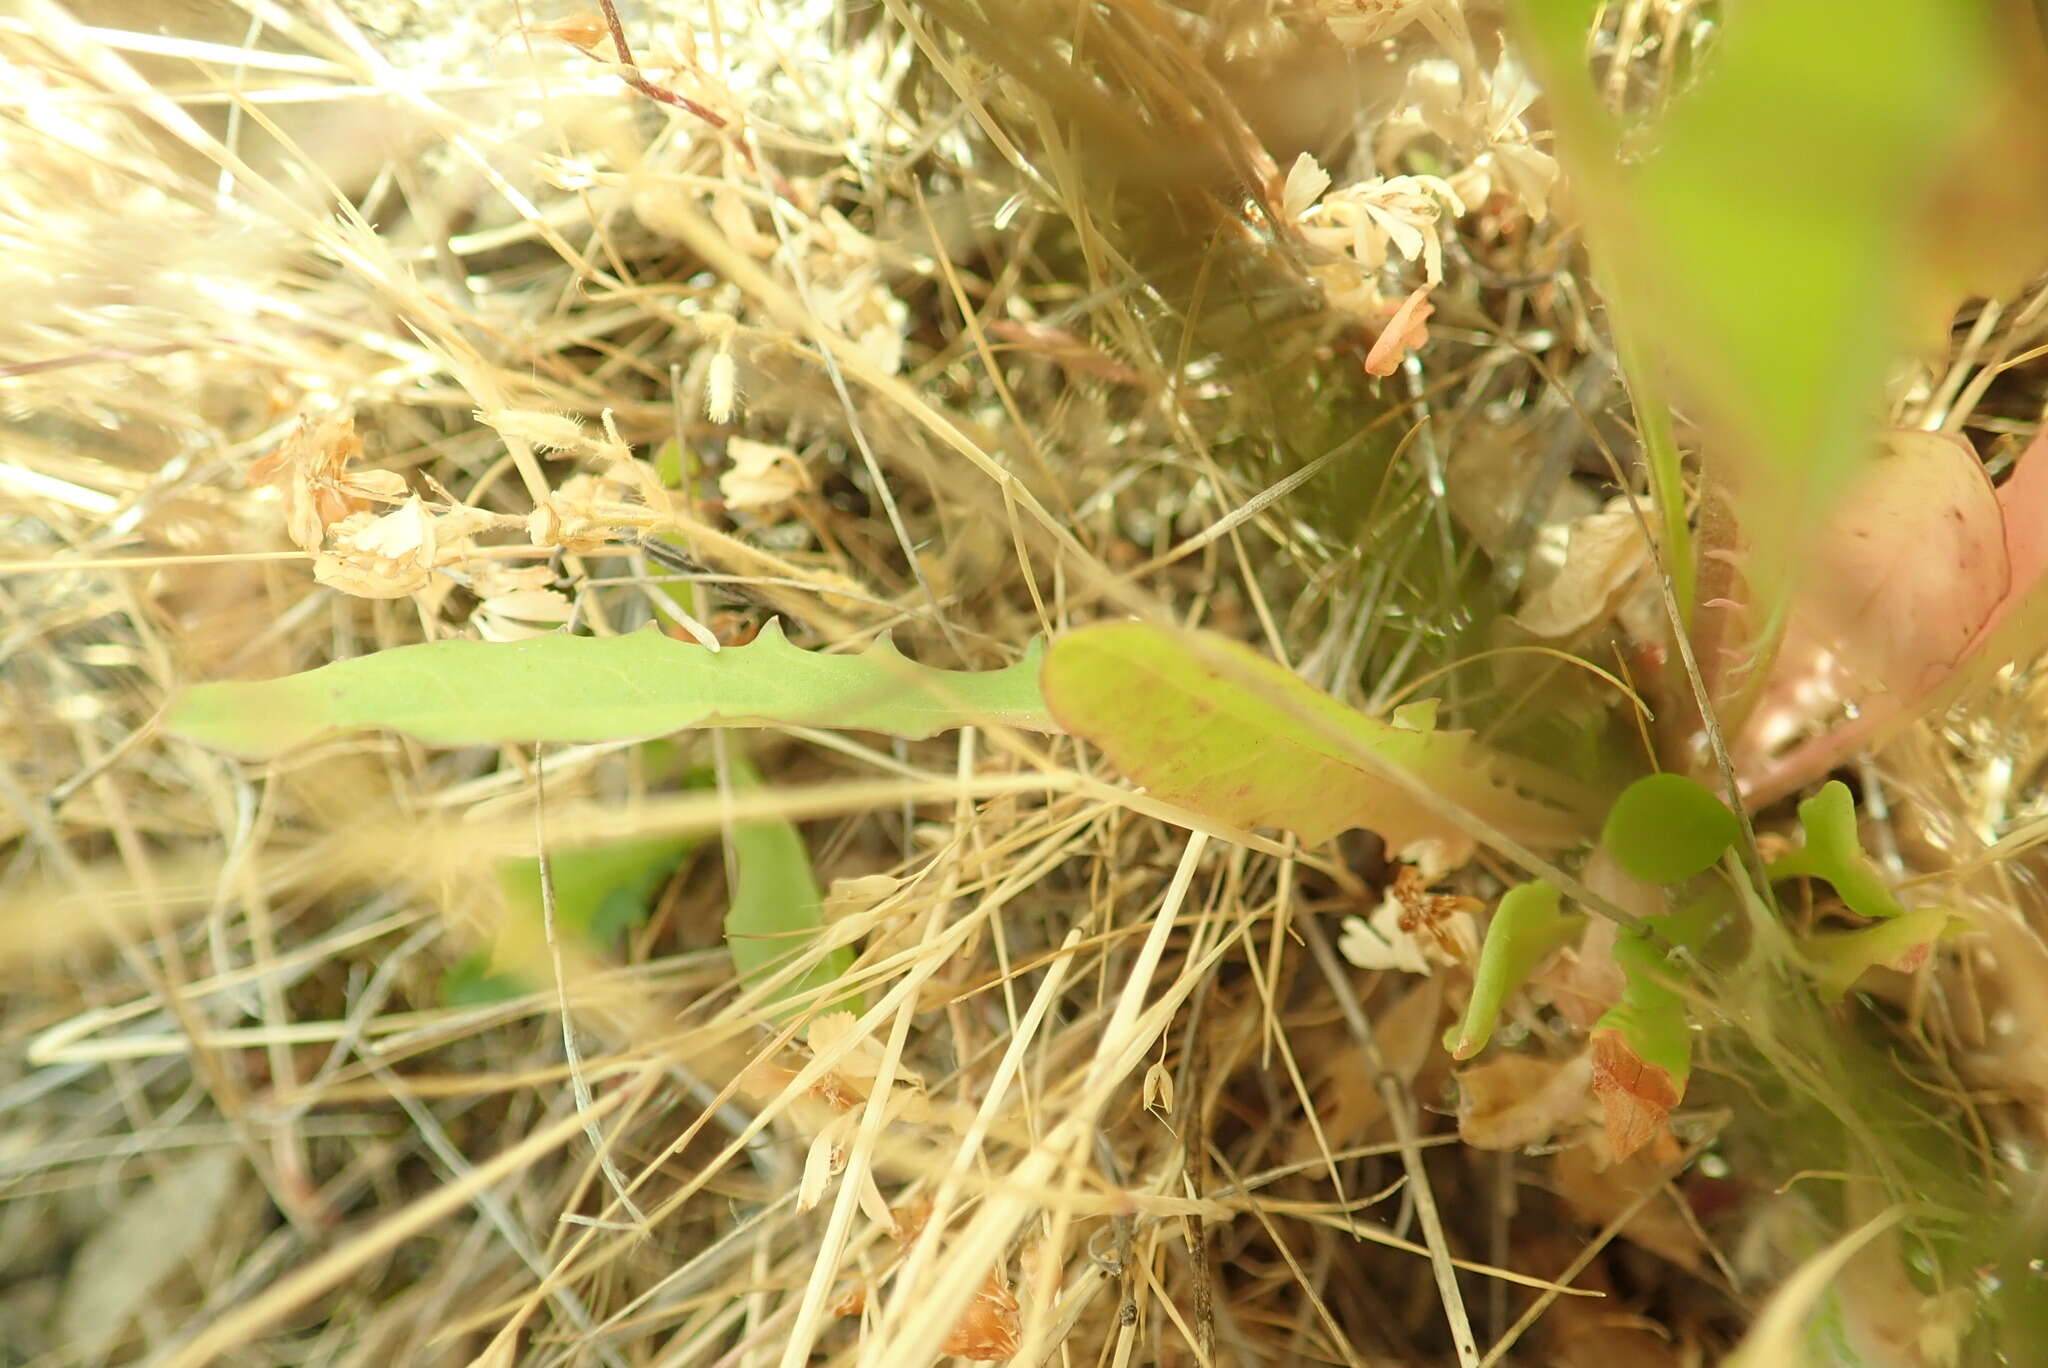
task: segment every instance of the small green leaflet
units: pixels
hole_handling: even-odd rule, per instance
[[[1472,994],[1463,1021],[1446,1033],[1445,1046],[1459,1060],[1470,1058],[1488,1043],[1508,996],[1519,988],[1545,956],[1577,935],[1585,926],[1585,916],[1561,912],[1561,891],[1545,881],[1536,881],[1511,888],[1504,894],[1488,928],[1475,973]]]
[[[912,663],[885,640],[854,656],[798,649],[772,621],[751,644],[715,652],[647,630],[605,639],[555,634],[509,644],[454,640],[395,648],[268,681],[211,683],[193,687],[172,704],[164,725],[175,735],[245,757],[264,758],[332,734],[383,728],[438,746],[547,741],[584,743],[654,737],[690,727],[783,724],[875,731],[917,740],[968,724],[989,723],[1042,732],[1057,730],[1038,695],[1038,644],[1018,663],[992,672],[950,672]]]
[[[1697,875],[1713,865],[1741,836],[1741,825],[1734,813],[1708,790],[1684,776],[1666,773],[1649,775],[1631,784],[1617,799],[1605,823],[1601,842],[1625,872],[1634,878],[1657,884],[1674,884]]]
[[[1896,917],[1904,911],[1880,868],[1862,851],[1854,802],[1846,784],[1831,780],[1815,795],[1799,804],[1798,812],[1804,835],[1804,845],[1779,857],[1768,866],[1767,874],[1773,881],[1805,876],[1828,881],[1851,910],[1870,919]]]

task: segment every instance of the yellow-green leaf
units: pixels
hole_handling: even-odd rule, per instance
[[[1042,681],[1047,704],[1065,730],[1095,743],[1121,770],[1156,796],[1233,826],[1286,828],[1314,844],[1352,826],[1372,829],[1396,852],[1434,841],[1453,864],[1470,856],[1475,840],[1457,823],[1418,800],[1388,772],[1400,771],[1458,809],[1529,845],[1556,846],[1584,838],[1575,816],[1522,793],[1499,777],[1500,761],[1468,733],[1437,730],[1428,709],[1404,709],[1392,723],[1367,716],[1315,689],[1282,667],[1229,638],[1127,622],[1087,627],[1061,637],[1047,654]]]

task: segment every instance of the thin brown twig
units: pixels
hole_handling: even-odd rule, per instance
[[[683,109],[713,127],[722,130],[728,127],[728,120],[700,103],[649,80],[640,73],[613,0],[598,0],[623,69],[618,74],[623,81],[637,91],[659,102]]]

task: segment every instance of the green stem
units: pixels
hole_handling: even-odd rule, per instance
[[[1631,397],[1648,472],[1650,491],[1662,523],[1662,560],[1673,580],[1676,598],[1688,629],[1694,609],[1695,562],[1682,473],[1682,462],[1669,409],[1651,363],[1610,305],[1610,317],[1625,382]]]

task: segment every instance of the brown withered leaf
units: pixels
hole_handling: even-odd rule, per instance
[[[1579,1220],[1589,1226],[1605,1227],[1658,1183],[1666,1165],[1643,1152],[1622,1163],[1604,1164],[1596,1143],[1562,1150],[1551,1159],[1550,1186]],[[1621,1237],[1683,1268],[1696,1271],[1705,1257],[1702,1244],[1672,1191],[1653,1194],[1640,1211],[1621,1228]]]
[[[1618,1030],[1604,1029],[1593,1032],[1590,1054],[1592,1065],[1591,1087],[1602,1108],[1609,1146],[1617,1159],[1626,1160],[1652,1141],[1668,1135],[1666,1125],[1670,1111],[1682,1100],[1683,1092],[1665,1069],[1641,1059]]]
[[[1360,1046],[1347,1036],[1339,1045],[1322,1053],[1322,1067],[1310,1076],[1310,1094],[1316,1100],[1323,1136],[1334,1150],[1364,1142],[1385,1119],[1384,1105]],[[1374,1016],[1374,1033],[1389,1070],[1413,1088],[1428,1061],[1446,1058],[1438,1047],[1443,1025],[1444,996],[1441,978],[1433,977],[1420,981],[1390,1007]],[[1296,1129],[1288,1149],[1291,1162],[1313,1162],[1321,1153],[1313,1129],[1304,1124]]]
[[[1460,1139],[1478,1149],[1517,1150],[1579,1127],[1590,1119],[1593,1105],[1590,1095],[1591,1059],[1589,1051],[1568,1060],[1553,1060],[1531,1055],[1504,1054],[1455,1074],[1459,1085],[1458,1116]]]

